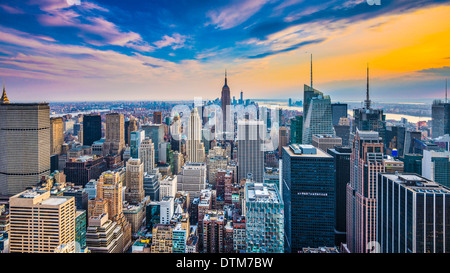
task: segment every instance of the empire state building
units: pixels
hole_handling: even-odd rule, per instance
[[[225,83],[222,89],[221,98],[221,106],[223,118],[223,132],[231,131],[231,127],[232,123],[228,124],[230,120],[231,122],[230,108],[231,102],[230,93],[230,89],[227,84],[227,74],[225,69]]]

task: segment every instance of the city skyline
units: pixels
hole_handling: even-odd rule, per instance
[[[223,71],[227,70],[231,95],[237,97],[242,90],[246,98],[300,100],[302,96],[302,84],[310,82],[310,54],[313,54],[314,87],[330,95],[334,101],[363,100],[365,95],[365,68],[368,62],[371,70],[371,97],[374,101],[393,100],[402,101],[443,99],[445,95],[445,81],[450,71],[450,58],[444,50],[450,46],[449,32],[450,21],[446,19],[450,9],[449,1],[381,1],[381,5],[370,5],[365,1],[329,1],[318,3],[302,1],[229,1],[222,3],[203,1],[180,2],[176,5],[162,2],[76,1],[51,0],[39,1],[31,0],[23,3],[4,1],[0,6],[1,23],[0,28],[0,78],[5,81],[9,99],[16,102],[41,101],[55,102],[63,101],[145,100],[193,99],[193,96],[213,99],[217,98],[216,92],[222,85]]]

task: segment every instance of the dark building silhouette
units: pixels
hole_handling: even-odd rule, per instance
[[[100,140],[102,136],[101,125],[101,116],[99,115],[94,114],[92,115],[84,115],[83,118],[83,145],[87,145],[90,146],[96,141]]]
[[[221,106],[223,118],[223,132],[227,132],[227,123],[230,122],[230,128],[232,128],[231,125],[232,127],[230,112],[231,99],[230,94],[230,89],[227,84],[227,75],[225,70],[225,81],[224,85],[222,89],[221,98]]]
[[[347,118],[347,114],[348,106],[347,104],[339,103],[333,103],[332,105],[331,103],[332,117],[332,121],[333,125],[338,125],[341,117]]]
[[[335,166],[335,177],[336,181],[335,188],[335,194],[336,198],[335,207],[335,246],[341,245],[341,243],[346,243],[346,189],[347,185],[350,181],[350,165],[351,147],[336,147],[327,151],[334,158]]]
[[[84,156],[79,158],[70,160],[66,163],[66,167],[64,168],[64,172],[66,175],[66,181],[73,183],[76,185],[80,185],[84,187],[91,179],[98,179],[102,172],[106,171],[107,167],[106,163],[102,157],[94,157]]]

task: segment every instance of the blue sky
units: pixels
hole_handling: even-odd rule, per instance
[[[387,98],[400,100],[419,99],[430,99],[443,94],[443,83],[450,73],[449,32],[449,1],[393,1],[381,0],[381,5],[370,5],[365,1],[250,0],[230,1],[209,0],[151,1],[138,0],[124,1],[33,0],[13,1],[0,1],[0,78],[6,80],[8,95],[12,101],[43,100],[47,101],[82,100],[192,99],[199,96],[209,100],[218,97],[223,83],[223,72],[227,68],[233,97],[243,90],[246,97],[257,98],[302,98],[303,83],[309,84],[309,53],[314,55],[314,86],[331,95],[333,100],[358,100],[364,96],[365,66],[370,63],[374,97],[380,101]],[[412,59],[420,54],[422,58]]]

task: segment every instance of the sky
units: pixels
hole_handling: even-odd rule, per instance
[[[366,66],[370,67],[370,94],[373,101],[419,102],[445,98],[445,79],[450,77],[450,1],[402,0],[381,0],[379,5],[371,5],[365,0],[332,0],[328,1],[306,0],[126,0],[0,0],[0,79],[5,81],[7,94],[11,102],[47,101],[191,100],[199,96],[206,100],[220,97],[226,69],[232,97],[240,98],[240,91],[244,91],[244,98],[261,99],[303,99],[303,84],[311,84],[310,61],[312,53],[313,65],[313,87],[331,96],[332,101],[361,101],[365,99],[366,79]]]

